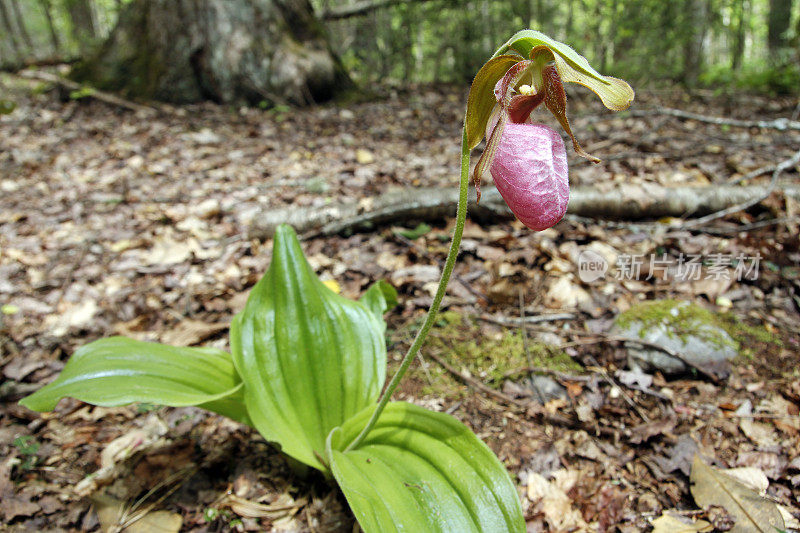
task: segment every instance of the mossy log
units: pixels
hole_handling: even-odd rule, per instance
[[[303,104],[327,100],[340,91],[350,89],[352,84],[340,61],[330,48],[324,28],[307,0],[134,0],[121,11],[117,25],[107,40],[92,54],[74,68],[70,77],[99,89],[121,93],[125,97],[179,103],[188,103],[209,100],[220,103],[251,102]]]

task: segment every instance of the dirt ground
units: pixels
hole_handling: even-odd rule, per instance
[[[94,531],[149,510],[129,531],[148,531],[180,522],[184,531],[355,531],[354,518],[334,483],[287,460],[253,430],[194,408],[167,408],[147,404],[105,409],[63,399],[54,413],[33,413],[16,402],[54,377],[77,346],[114,334],[174,344],[228,347],[227,325],[270,262],[271,243],[247,239],[247,229],[262,210],[357,201],[406,188],[456,186],[465,87],[384,88],[375,100],[294,111],[195,105],[153,118],[88,99],[60,100],[56,91],[2,78],[19,109],[0,118],[0,426],[0,517],[7,531]],[[695,455],[719,469],[750,467],[747,475],[767,482],[765,501],[800,519],[800,250],[797,200],[781,192],[784,183],[798,183],[797,164],[784,170],[775,192],[758,206],[688,230],[676,219],[655,221],[595,220],[570,216],[551,229],[537,234],[510,220],[467,224],[463,249],[439,324],[396,397],[452,414],[472,428],[496,452],[519,487],[529,531],[645,531],[664,514],[705,521],[721,532],[733,524],[730,509],[699,504],[689,484]],[[612,114],[577,89],[570,103],[573,129],[587,150],[605,161],[593,166],[570,154],[571,184],[610,188],[617,185],[716,186],[788,159],[800,146],[800,132],[688,120],[658,112],[659,105],[726,119],[767,120],[793,115],[796,99],[641,90],[632,112]],[[396,366],[422,318],[446,254],[452,223],[442,220],[420,228],[415,220],[356,234],[304,239],[305,253],[322,278],[336,280],[345,296],[356,298],[376,279],[388,279],[400,292],[400,305],[387,315],[390,371]],[[686,300],[712,312],[741,347],[726,376],[693,368],[682,374],[625,374],[628,349],[608,332],[615,317],[645,301]],[[577,257],[584,248],[619,256],[731,255],[761,258],[756,278],[713,276],[678,282],[647,267],[636,279],[614,276],[587,283],[578,277]],[[531,366],[563,387],[563,396],[548,400],[527,383]],[[768,183],[772,169],[748,182]],[[515,319],[532,316],[523,333]]]

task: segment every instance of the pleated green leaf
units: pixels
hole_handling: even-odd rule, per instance
[[[321,282],[305,259],[294,231],[283,224],[275,232],[272,262],[267,273],[252,290],[244,310],[235,317],[231,329],[231,345],[235,365],[244,382],[245,403],[254,426],[268,440],[278,443],[285,453],[306,464],[324,471],[328,469],[323,463],[325,440],[330,431],[375,401],[384,383],[386,368],[385,324],[381,314],[395,302],[396,292],[382,282],[369,289],[361,301],[352,301],[336,294]]]
[[[429,411],[409,403],[393,402],[388,404],[374,427],[359,446],[349,451],[343,451],[365,425],[373,409],[367,409],[332,432],[328,440],[327,452],[333,473],[361,526],[368,533],[381,533],[401,531],[420,532],[524,532],[526,527],[516,489],[504,467],[488,447],[464,425],[450,415]]]
[[[170,406],[198,406],[245,423],[249,423],[243,401],[241,380],[235,370],[230,354],[214,348],[174,347],[155,343],[138,341],[123,337],[113,337],[93,342],[78,349],[55,380],[19,403],[35,411],[51,411],[62,397],[72,397],[91,404],[103,406],[117,406],[137,402],[146,402]]]

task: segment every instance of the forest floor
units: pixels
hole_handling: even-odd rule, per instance
[[[92,531],[114,523],[125,504],[153,511],[138,523],[141,531],[182,521],[184,531],[354,531],[354,520],[341,493],[326,479],[293,466],[251,429],[194,408],[167,408],[147,404],[101,409],[67,398],[51,413],[35,414],[16,401],[55,377],[75,348],[98,338],[118,334],[179,345],[210,345],[227,349],[227,325],[270,262],[271,241],[248,240],[246,231],[260,210],[362,201],[401,189],[457,186],[464,89],[448,87],[389,90],[378,101],[291,111],[200,105],[150,117],[86,98],[61,101],[54,92],[2,78],[18,109],[0,120],[0,521],[8,531]],[[467,224],[462,253],[437,326],[396,397],[450,413],[471,427],[498,455],[519,487],[529,531],[647,531],[654,519],[698,520],[685,531],[705,531],[702,520],[723,531],[733,523],[733,510],[697,503],[689,478],[716,475],[692,470],[695,454],[717,469],[733,468],[767,497],[745,505],[784,507],[785,529],[800,515],[800,279],[799,204],[779,188],[757,206],[695,228],[682,228],[679,220],[609,222],[569,216],[553,228],[537,234],[510,220]],[[632,112],[612,114],[578,90],[570,103],[573,128],[585,148],[605,161],[594,166],[570,155],[572,184],[608,188],[616,185],[715,186],[788,159],[800,148],[800,132],[712,124],[658,113],[659,105],[726,119],[767,120],[792,116],[797,100],[753,96],[641,92]],[[345,296],[356,298],[376,279],[388,279],[400,292],[400,305],[387,314],[390,372],[396,367],[429,304],[453,225],[444,220],[426,227],[411,221],[345,236],[311,237],[302,242],[310,262],[323,279],[335,280]],[[686,300],[710,311],[741,348],[726,374],[695,367],[680,375],[628,369],[629,350],[611,331],[614,319],[645,301]],[[625,257],[644,257],[641,273],[631,277],[612,267],[602,279],[585,282],[578,275],[579,254],[590,249],[620,267]],[[673,266],[681,257],[702,256],[702,276],[694,280],[676,280],[656,259],[666,256]],[[531,383],[529,366],[552,378],[553,398]],[[737,276],[735,257],[761,258],[749,276]],[[786,167],[780,181],[798,182],[798,165]],[[752,181],[769,182],[771,171]]]

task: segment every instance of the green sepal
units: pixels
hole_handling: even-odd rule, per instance
[[[229,353],[220,350],[206,347],[176,347],[155,343],[139,341],[123,337],[112,337],[93,342],[78,349],[55,380],[22,400],[19,404],[36,411],[53,410],[60,399],[70,397],[99,406],[117,406],[138,402],[145,402],[175,407],[186,406],[197,406],[250,425],[243,401],[241,380],[235,370]]]
[[[528,29],[517,32],[502,46],[495,53],[494,58],[507,54],[509,50],[520,54],[527,58],[536,46],[544,45],[553,51],[556,68],[563,82],[577,83],[588,88],[597,94],[608,109],[615,110],[623,110],[628,108],[634,99],[634,92],[628,83],[623,80],[601,74],[591,67],[586,59],[569,46],[553,39],[538,31]]]
[[[524,532],[526,527],[516,489],[505,468],[488,447],[467,427],[450,415],[431,411],[409,403],[390,402],[362,443],[351,450],[343,451],[365,425],[374,408],[370,407],[331,432],[326,443],[326,452],[332,471],[360,525],[366,533],[409,531],[440,532]]]
[[[485,135],[486,126],[497,101],[494,94],[495,85],[505,74],[509,68],[524,58],[515,55],[496,55],[482,66],[474,79],[469,92],[465,120],[467,143],[470,150],[476,147]]]

